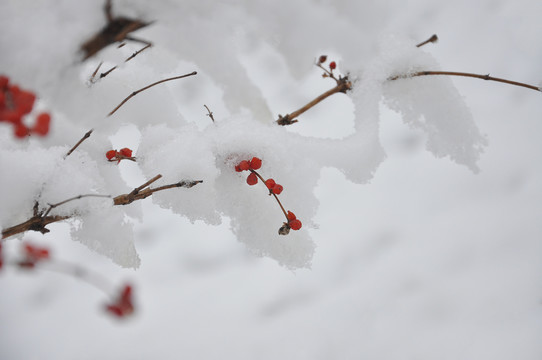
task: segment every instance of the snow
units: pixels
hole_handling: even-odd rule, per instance
[[[0,342],[0,358],[111,359],[153,358],[324,359],[332,358],[425,359],[540,359],[541,199],[540,93],[487,81],[431,76],[386,81],[393,76],[424,70],[470,71],[536,83],[542,51],[535,39],[541,5],[531,1],[430,2],[280,1],[238,1],[226,2],[113,0],[113,13],[157,21],[133,34],[152,41],[154,46],[127,63],[122,62],[141,45],[111,46],[82,64],[77,48],[105,23],[101,1],[57,1],[6,1],[0,3],[0,72],[25,89],[37,91],[38,107],[52,113],[52,132],[44,139],[15,140],[9,126],[0,123],[0,227],[4,228],[30,218],[35,199],[42,208],[80,194],[120,195],[161,173],[153,187],[185,180],[204,180],[197,186],[163,191],[124,207],[111,206],[111,199],[90,197],[72,201],[53,210],[54,215],[77,214],[76,220],[49,225],[50,234],[29,233],[3,242],[4,253],[14,257],[22,238],[51,248],[55,256],[95,270],[118,284],[128,281],[135,284],[136,310],[133,318],[121,322],[108,318],[101,307],[109,300],[84,283],[43,271],[27,273],[5,266],[1,271],[0,321],[6,328]],[[323,53],[355,82],[352,93],[334,95],[299,117],[299,123],[286,128],[273,124],[278,115],[292,112],[335,84],[311,63]],[[264,160],[259,173],[285,186],[280,200],[303,221],[303,228],[284,237],[276,234],[285,217],[262,184],[246,185],[246,174],[233,171],[237,162],[255,156]],[[132,98],[111,117],[106,114],[132,92],[158,80],[194,71],[199,75],[154,87]],[[104,152],[125,147],[133,149],[138,162],[107,163]],[[118,70],[91,84],[90,75],[102,60],[102,71],[118,64]],[[95,131],[71,156],[64,155],[90,128]],[[414,47],[435,32],[440,43]],[[202,104],[213,110],[216,121],[212,122]]]

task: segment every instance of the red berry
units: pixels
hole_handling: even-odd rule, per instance
[[[321,55],[319,58],[319,62],[320,64],[325,62],[327,60],[327,56],[325,55]]]
[[[15,133],[14,131],[15,136],[19,138],[23,138],[29,135],[30,131],[24,124],[20,123],[15,125]]]
[[[271,190],[272,193],[278,195],[283,191],[283,186],[279,184],[275,184]]]
[[[242,171],[239,165],[236,165],[235,168],[236,173],[237,172],[241,172]]]
[[[6,88],[9,82],[9,78],[7,76],[1,75],[0,76],[0,90],[2,90]]]
[[[255,173],[251,173],[247,178],[247,180],[246,180],[248,185],[255,185],[258,181],[258,179]]]
[[[289,224],[291,229],[294,230],[299,230],[302,226],[302,222],[297,219],[295,219],[289,222]]]
[[[37,118],[36,123],[33,129],[31,130],[39,135],[44,136],[49,132],[49,127],[51,116],[47,113],[40,113]]]
[[[334,61],[329,64],[329,68],[332,70],[336,69],[336,62]]]
[[[262,164],[262,160],[254,156],[250,162],[250,168],[254,170],[256,170],[260,168]]]
[[[132,150],[128,148],[123,148],[118,152],[123,156],[128,157],[132,157]]]
[[[270,178],[265,181],[265,186],[266,184],[267,188],[271,190],[275,185],[276,184],[274,180]]]
[[[289,221],[295,220],[296,218],[295,214],[290,211],[287,212],[287,217]]]
[[[250,169],[250,163],[246,160],[244,160],[240,162],[239,167],[242,171],[245,171]]]
[[[117,156],[117,151],[115,150],[110,150],[106,152],[106,156],[108,160],[110,160]]]

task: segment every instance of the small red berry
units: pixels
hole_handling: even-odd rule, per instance
[[[299,230],[302,226],[302,222],[297,219],[295,219],[289,222],[289,224],[291,229],[294,230]]]
[[[242,171],[245,171],[250,169],[250,163],[246,160],[244,160],[240,162],[239,167]]]
[[[275,185],[276,184],[274,180],[270,178],[265,181],[265,186],[266,184],[267,188],[271,190]]]
[[[289,221],[295,220],[296,218],[295,214],[290,211],[287,212],[287,217]]]
[[[123,148],[118,152],[123,156],[128,157],[132,157],[132,150],[128,148]]]
[[[117,151],[115,150],[110,150],[106,152],[106,156],[108,160],[110,160],[117,156]]]
[[[49,114],[47,113],[40,113],[37,118],[36,123],[33,129],[31,130],[39,135],[44,136],[49,132],[49,126],[51,118]]]
[[[254,156],[250,162],[250,168],[254,170],[256,170],[260,168],[262,164],[262,160]]]
[[[6,88],[9,82],[9,78],[7,76],[1,75],[0,76],[0,89],[2,90]]]
[[[258,181],[258,179],[255,173],[251,173],[247,178],[247,180],[246,180],[248,185],[255,185]]]
[[[242,171],[239,165],[236,165],[235,168],[236,173],[237,172],[241,172]]]
[[[276,195],[279,195],[283,190],[283,186],[279,184],[275,184],[271,190],[272,193]]]
[[[333,61],[329,64],[329,68],[332,70],[336,69],[336,63],[337,62]]]
[[[327,60],[327,56],[325,55],[321,55],[319,58],[319,62],[320,64],[325,62]]]
[[[14,133],[16,137],[21,138],[23,138],[29,135],[30,131],[24,124],[20,123],[15,125]]]

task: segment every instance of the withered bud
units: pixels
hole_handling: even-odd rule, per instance
[[[279,229],[278,231],[279,235],[288,235],[290,231],[290,227],[288,223],[285,222]]]
[[[319,64],[323,63],[327,60],[327,56],[325,55],[321,55],[319,58],[318,63],[319,61]]]

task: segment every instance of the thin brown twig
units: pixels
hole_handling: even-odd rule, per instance
[[[94,79],[96,75],[103,63],[103,61],[101,61],[95,70],[92,74],[89,80],[92,83],[96,82],[95,81]]]
[[[86,133],[84,135],[69,151],[65,154],[64,158],[68,157],[82,142],[88,138],[89,138],[93,131],[93,128]]]
[[[430,38],[416,45],[416,47],[421,47],[429,43],[436,43],[438,40],[438,36],[435,34],[433,34]]]
[[[273,195],[280,207],[283,213],[286,218],[287,222],[289,221],[287,214],[282,204],[277,195],[272,192],[271,191],[267,186],[265,183],[265,179],[256,171],[252,169],[249,169],[249,171],[255,174],[261,181],[264,185],[269,191],[269,195]]]
[[[100,79],[105,77],[110,74],[110,73],[116,69],[117,69],[117,66],[115,66],[113,67],[104,73],[101,73],[100,75]]]
[[[135,52],[129,57],[124,61],[127,62],[134,58],[135,57],[140,53],[152,46],[152,44],[147,44],[146,46],[139,50]]]
[[[96,197],[107,198],[111,198],[111,196],[110,195],[92,194],[87,194],[83,195],[79,195],[65,200],[55,204],[49,204],[48,203],[49,207],[43,215],[40,216],[45,217],[47,217],[51,210],[57,207],[65,204],[72,201],[87,197]]]
[[[439,71],[421,71],[412,74],[395,76],[389,78],[388,80],[393,80],[404,79],[421,76],[440,75],[467,77],[477,78],[479,79],[499,82],[504,83],[511,85],[522,87],[541,92],[541,89],[537,86],[531,85],[524,83],[500,78],[492,77],[488,74],[485,75],[469,73],[461,72]]]
[[[314,99],[299,109],[291,113],[284,116],[280,115],[278,120],[276,122],[280,125],[291,125],[299,120],[294,119],[316,105],[328,97],[339,92],[346,93],[347,91],[352,89],[352,84],[347,77],[339,79],[337,86],[325,92]]]
[[[215,122],[214,115],[213,117],[213,112],[211,112],[207,105],[204,104],[203,106],[207,109],[208,113],[209,114],[205,114],[210,117],[213,122]]]
[[[157,180],[163,176],[159,174],[148,181],[144,184],[136,188],[131,192],[127,194],[123,194],[118,196],[113,199],[115,205],[127,205],[137,200],[141,200],[146,198],[156,192],[164,190],[179,187],[191,188],[197,184],[204,182],[202,180],[192,181],[181,181],[177,183],[162,186],[155,188],[150,188],[144,189],[149,185]]]
[[[129,100],[133,97],[141,92],[146,90],[156,85],[160,84],[164,82],[175,80],[195,75],[197,74],[196,70],[191,73],[187,74],[170,78],[164,79],[151,84],[132,93],[127,97],[115,108],[106,116],[110,116],[113,114],[123,105]]]

